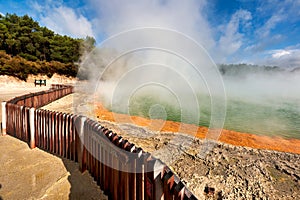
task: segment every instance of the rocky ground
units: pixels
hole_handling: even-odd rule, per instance
[[[247,147],[235,146],[215,141],[211,141],[195,138],[188,135],[171,132],[159,132],[150,130],[146,128],[126,123],[116,123],[98,119],[100,123],[116,132],[136,145],[141,147],[170,166],[179,176],[185,183],[190,190],[200,199],[300,199],[300,154],[287,153],[270,150],[256,149]],[[72,104],[74,96],[70,95],[45,107],[45,109],[48,109],[71,113],[75,111]],[[93,115],[92,117],[98,117]]]
[[[276,152],[274,151],[259,150],[233,146],[219,143],[215,147],[204,159],[200,159],[194,154],[183,154],[179,160],[172,165],[181,178],[185,180],[189,188],[201,199],[207,198],[208,199],[300,199],[300,155]],[[201,145],[202,141],[196,140],[193,144],[195,148]],[[208,192],[204,190],[208,187],[213,191],[211,195],[206,195]]]
[[[218,142],[203,140],[191,137],[185,134],[171,133],[160,133],[151,131],[144,128],[129,124],[118,124],[102,121],[100,123],[112,129],[130,141],[141,147],[170,166],[178,175],[192,192],[200,199],[296,199],[300,199],[300,155],[267,150],[262,150],[245,147],[240,147]]]

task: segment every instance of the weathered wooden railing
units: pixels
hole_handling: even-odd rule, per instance
[[[72,160],[79,163],[79,167],[82,172],[88,170],[100,187],[110,199],[138,200],[141,199],[196,199],[196,197],[191,193],[174,173],[160,160],[155,158],[149,154],[110,130],[102,126],[97,122],[83,116],[69,114],[39,109],[35,109],[73,92],[73,86],[53,85],[50,90],[21,96],[2,104],[4,111],[3,122],[4,124],[6,119],[6,132],[11,135],[29,143],[32,148],[38,147],[44,150]]]
[[[73,92],[73,87],[71,86],[66,85],[52,84],[50,89],[49,90],[32,93],[16,97],[8,101],[7,103],[15,104],[17,105],[29,107],[39,108],[56,100]]]

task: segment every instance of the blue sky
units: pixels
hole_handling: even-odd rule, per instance
[[[146,26],[155,26],[175,29],[190,36],[202,44],[217,63],[249,63],[254,64],[277,65],[285,67],[295,67],[300,66],[300,0],[191,0],[187,1],[175,0],[145,0],[141,1],[103,0],[44,0],[40,1],[34,0],[0,0],[0,10],[1,14],[14,13],[20,15],[29,14],[43,26],[46,26],[58,33],[75,37],[84,37],[88,35],[95,37],[98,43],[109,36],[128,29]]]

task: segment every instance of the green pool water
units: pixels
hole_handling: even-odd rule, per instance
[[[285,101],[276,101],[276,100],[256,102],[235,98],[226,98],[226,115],[224,123],[224,128],[226,129],[255,134],[273,136],[278,136],[286,138],[296,138],[300,139],[300,108],[298,100],[292,101],[293,100]],[[143,95],[130,99],[127,112],[117,107],[110,108],[112,111],[127,114],[140,116],[148,118],[170,120],[180,122],[195,124],[202,126],[209,126],[211,118],[211,97],[203,95],[198,95],[199,107],[190,112],[184,112],[179,103],[171,103],[160,99],[153,95]],[[195,120],[198,116],[199,113],[200,119],[195,123]]]

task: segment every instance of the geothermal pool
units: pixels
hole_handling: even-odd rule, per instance
[[[261,135],[276,136],[287,138],[300,138],[300,70],[284,69],[276,67],[266,67],[243,65],[219,66],[223,79],[226,96],[226,114],[223,128],[225,129]],[[215,98],[216,102],[220,101],[224,101],[210,95],[196,91],[195,95],[197,99],[198,105],[193,107],[187,107],[187,111],[183,112],[183,108],[190,104],[187,97],[184,102],[178,102],[178,96],[167,95],[163,94],[159,91],[153,90],[149,93],[147,90],[134,94],[132,94],[126,105],[126,109],[122,108],[118,102],[113,105],[104,105],[113,112],[115,112],[155,119],[161,119],[187,123],[203,126],[210,126],[212,105],[211,98]],[[185,95],[183,93],[178,95]]]

